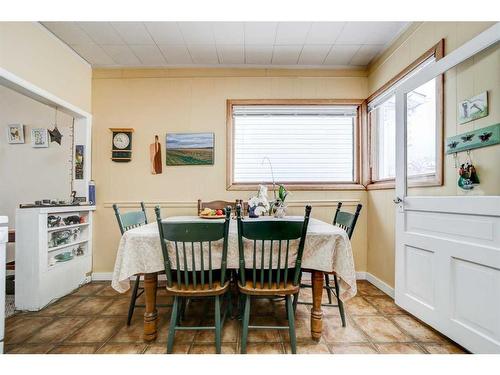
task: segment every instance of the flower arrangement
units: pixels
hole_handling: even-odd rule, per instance
[[[249,217],[257,217],[265,215],[271,208],[271,206],[267,196],[267,187],[263,185],[259,185],[259,191],[257,196],[250,198],[248,202],[249,208]]]

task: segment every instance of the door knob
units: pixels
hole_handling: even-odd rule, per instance
[[[402,199],[399,197],[395,197],[397,198],[393,199],[393,201],[395,204],[399,204],[402,203]]]

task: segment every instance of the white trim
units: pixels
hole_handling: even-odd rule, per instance
[[[359,271],[360,272],[356,272],[356,279],[359,280],[365,280],[369,282],[376,287],[389,296],[394,299],[395,293],[394,288],[389,285],[377,277],[370,273],[369,272]]]
[[[91,275],[92,282],[93,281],[111,281],[112,279],[113,273],[111,272],[93,272]]]
[[[42,103],[62,111],[74,117],[81,118],[85,118],[90,123],[92,118],[91,114],[62,99],[51,93],[25,80],[5,69],[0,67],[0,84],[10,88],[41,103]]]
[[[389,285],[377,277],[370,273],[366,272],[366,280],[385,293],[394,299],[395,295],[395,293],[394,288]]]
[[[93,272],[91,276],[92,281],[111,281],[113,276],[113,272]],[[158,280],[166,280],[166,276],[164,274],[160,274],[159,276],[158,274]]]

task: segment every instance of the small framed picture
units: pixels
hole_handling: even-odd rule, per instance
[[[458,120],[460,124],[462,124],[484,117],[488,115],[488,94],[486,90],[485,92],[460,102],[458,106],[459,116]]]
[[[35,128],[31,130],[31,141],[32,147],[37,148],[45,148],[49,146],[48,139],[48,134],[47,129],[43,128]]]
[[[24,136],[24,125],[22,124],[9,124],[11,125],[7,125],[6,129],[7,135],[7,140],[9,144],[23,144],[25,143]]]

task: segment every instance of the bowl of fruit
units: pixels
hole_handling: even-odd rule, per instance
[[[225,210],[223,209],[215,209],[205,208],[200,212],[199,217],[207,219],[220,219],[225,218]]]

